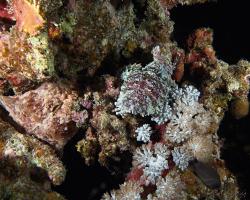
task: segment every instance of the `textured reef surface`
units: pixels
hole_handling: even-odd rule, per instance
[[[172,7],[205,3],[209,0],[92,0],[0,0],[0,152],[0,199],[7,200],[62,200],[68,198],[52,190],[63,183],[67,174],[67,167],[62,160],[67,144],[74,138],[79,138],[73,148],[74,153],[81,155],[83,161],[81,165],[91,166],[97,163],[101,166],[109,170],[111,174],[123,174],[123,183],[104,193],[100,199],[107,200],[239,200],[241,196],[236,178],[226,166],[220,154],[223,143],[217,133],[226,111],[229,110],[235,119],[240,119],[248,115],[249,105],[248,98],[250,74],[250,62],[242,59],[236,65],[231,65],[218,58],[213,47],[213,30],[209,28],[200,28],[191,32],[186,41],[186,49],[181,48],[173,38],[174,22],[170,19]],[[82,184],[88,184],[88,180],[82,180]],[[90,199],[83,196],[77,199]]]

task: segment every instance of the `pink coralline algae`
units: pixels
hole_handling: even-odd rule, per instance
[[[27,133],[34,135],[44,141],[54,146],[58,149],[62,149],[69,139],[73,137],[77,130],[76,123],[78,124],[84,123],[88,116],[87,111],[84,110],[78,114],[74,109],[74,105],[78,98],[77,94],[68,88],[64,85],[59,83],[45,83],[41,85],[41,86],[34,90],[29,91],[21,95],[12,97],[2,96],[0,97],[0,101],[3,107],[8,111],[10,115],[13,119],[15,121],[26,130]],[[75,124],[74,119],[76,122]]]
[[[14,18],[13,14],[12,14],[8,11],[8,7],[7,2],[3,1],[1,1],[0,4],[0,19],[3,18],[3,19],[14,20]]]

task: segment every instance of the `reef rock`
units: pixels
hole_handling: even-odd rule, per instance
[[[26,163],[34,168],[39,168],[39,170],[44,172],[48,178],[52,181],[53,184],[58,185],[64,181],[66,173],[66,170],[57,155],[55,151],[49,146],[43,143],[34,137],[29,135],[25,135],[18,132],[11,126],[5,122],[1,120],[0,121],[0,169],[5,164],[7,169],[9,164],[6,164],[5,160],[14,160],[20,158],[21,162],[16,164]],[[1,174],[0,179],[1,181]]]
[[[76,123],[84,122],[88,116],[86,110],[80,111],[75,111],[74,108],[75,104],[77,103],[78,97],[77,93],[73,91],[69,88],[62,84],[58,83],[45,83],[41,85],[41,86],[34,90],[31,90],[21,95],[15,96],[1,96],[0,101],[3,107],[7,110],[14,121],[24,128],[27,133],[31,134],[57,148],[58,149],[62,149],[69,139],[73,137],[77,130]],[[76,116],[79,114],[79,117]]]

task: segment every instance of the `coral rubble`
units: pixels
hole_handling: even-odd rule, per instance
[[[187,39],[187,49],[180,49],[172,36],[174,25],[170,18],[171,9],[176,6],[204,3],[208,0],[162,0],[134,1],[102,0],[98,1],[80,0],[7,0],[0,3],[0,20],[5,19],[4,25],[0,24],[0,105],[11,117],[1,115],[0,124],[0,199],[51,199],[60,200],[65,198],[51,190],[51,183],[58,186],[65,180],[66,170],[60,158],[63,153],[65,145],[78,133],[79,139],[75,147],[75,154],[79,153],[88,166],[96,162],[109,169],[124,174],[125,180],[119,189],[103,194],[102,200],[138,200],[142,199],[155,200],[210,199],[233,200],[240,199],[236,178],[226,167],[220,156],[221,142],[217,135],[220,123],[227,109],[237,119],[245,117],[249,109],[248,94],[249,90],[250,62],[241,59],[236,65],[230,65],[216,57],[216,53],[212,45],[214,32],[208,28],[201,28],[193,32]],[[121,167],[124,160],[130,163]]]

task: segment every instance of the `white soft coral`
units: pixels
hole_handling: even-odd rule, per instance
[[[156,195],[158,200],[170,200],[185,199],[185,195],[184,188],[185,188],[178,174],[176,173],[169,173],[165,178],[161,178],[158,180],[156,185],[157,185]]]
[[[183,147],[175,147],[172,151],[173,160],[177,167],[181,169],[181,170],[185,170],[189,165],[189,160],[190,162],[192,158],[193,158],[191,153],[187,148]]]
[[[137,133],[137,141],[139,141],[148,142],[150,139],[150,137],[152,133],[152,129],[149,124],[144,124],[144,125],[138,128],[137,128],[135,132]]]
[[[166,145],[160,144],[162,143],[158,143],[151,147],[148,145],[142,145],[139,149],[138,147],[133,157],[133,165],[136,167],[142,168],[143,170],[143,174],[142,179],[145,180],[145,184],[147,185],[150,183],[155,184],[155,182],[160,176],[164,169],[168,169],[168,160],[167,160],[170,153]]]
[[[114,190],[109,193],[111,194],[106,193],[103,195],[102,200],[141,200],[141,198],[140,194],[143,190],[141,186],[137,183],[135,182],[129,181],[127,182],[126,182],[121,185],[119,190]]]

